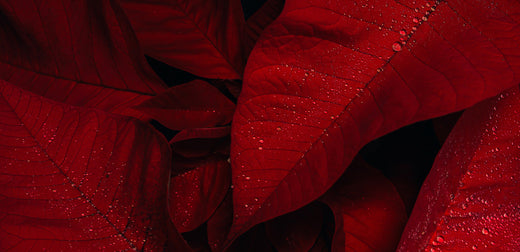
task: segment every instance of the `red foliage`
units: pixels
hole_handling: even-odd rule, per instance
[[[0,205],[0,251],[128,251],[394,251],[464,251],[469,250],[520,251],[520,192],[518,188],[520,139],[520,3],[516,1],[408,0],[402,1],[280,0],[248,1],[232,0],[89,0],[59,1],[0,0]],[[400,128],[422,120],[431,120],[421,125],[425,143],[410,142]],[[419,157],[419,144],[437,146],[427,149],[430,156]],[[258,3],[257,10],[245,19],[252,2]],[[443,146],[425,180],[439,146]],[[391,150],[384,143],[389,139],[396,144]],[[169,88],[162,80],[178,83]],[[460,113],[438,119],[430,119],[456,112]],[[144,53],[155,60],[146,61]]]

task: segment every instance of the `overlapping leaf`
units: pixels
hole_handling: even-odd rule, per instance
[[[230,187],[231,173],[229,163],[223,157],[213,156],[199,161],[197,167],[191,170],[172,177],[171,182],[169,198],[169,205],[170,215],[179,232],[186,232],[194,230],[208,220],[219,206],[224,199]]]
[[[353,163],[338,182],[324,196],[321,200],[330,206],[335,216],[335,232],[332,243],[333,251],[395,251],[402,231],[407,221],[405,206],[398,192],[389,180],[385,178],[381,172],[363,162],[359,161]]]
[[[167,127],[174,130],[180,130],[194,128],[212,127],[218,125],[224,125],[230,122],[236,105],[226,97],[216,88],[204,81],[197,80],[188,83],[172,87],[165,92],[144,102],[135,108],[142,111],[154,119],[155,119]]]
[[[0,47],[3,51],[0,55],[0,78],[42,96],[73,105],[93,107],[112,112],[140,117],[143,115],[130,108],[164,89],[163,85],[146,63],[129,24],[117,3],[111,0],[89,1],[85,0],[75,1],[50,0],[52,1],[2,0],[0,4],[0,38]]]
[[[269,26],[257,43],[248,61],[243,89],[235,115],[232,131],[232,155],[235,221],[230,240],[255,224],[299,208],[322,194],[337,180],[361,146],[375,138],[410,123],[463,109],[516,84],[520,81],[520,46],[520,3],[514,0],[498,1],[392,1],[356,1],[288,0],[280,17]]]
[[[245,63],[246,55],[249,51],[244,45],[245,33],[245,22],[241,7],[240,0],[154,0],[150,1],[138,0],[123,0],[122,5],[144,49],[145,53],[170,65],[202,77],[218,79],[241,79]]]
[[[80,250],[84,251],[94,249],[115,251],[136,250],[158,251],[164,248],[167,237],[166,191],[170,167],[170,151],[165,140],[152,129],[137,120],[119,116],[109,115],[98,110],[74,107],[45,99],[16,87],[4,81],[0,81],[0,173],[0,251],[52,250],[57,251]]]
[[[520,246],[520,187],[518,181],[520,174],[520,113],[520,90],[516,87],[497,97],[484,102],[466,111],[453,130],[439,154],[431,171],[422,188],[410,220],[401,239],[399,251],[516,251]]]

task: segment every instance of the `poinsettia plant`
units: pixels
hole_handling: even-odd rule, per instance
[[[296,0],[241,1],[237,0],[0,0],[0,251],[480,251],[520,251],[520,95],[520,3],[516,0],[416,0],[412,1]]]

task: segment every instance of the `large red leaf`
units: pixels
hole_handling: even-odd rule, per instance
[[[194,230],[208,220],[219,206],[224,199],[229,189],[231,181],[231,173],[229,164],[224,157],[213,156],[200,161],[196,168],[172,177],[171,182],[169,196],[169,209],[172,220],[179,232],[186,232]]]
[[[1,0],[0,5],[0,38],[0,47],[3,51],[0,55],[0,78],[28,90],[46,97],[73,105],[93,107],[113,112],[140,117],[141,113],[129,108],[164,90],[163,84],[148,66],[140,52],[136,39],[120,7],[113,0],[86,1],[88,0],[72,1],[53,0],[47,1],[13,0]]]
[[[170,165],[170,151],[166,141],[151,128],[134,119],[106,114],[98,110],[78,108],[44,99],[0,80],[0,168],[0,250],[27,251],[31,250],[68,251],[72,250],[85,251],[94,248],[102,250],[121,251],[133,249],[142,250],[162,250],[166,241],[166,194]]]
[[[407,221],[407,216],[404,204],[399,194],[391,182],[378,170],[362,162],[354,162],[340,179],[323,197],[322,201],[329,205],[335,214],[335,232],[332,243],[333,251],[394,251],[398,244],[401,233]]]
[[[520,185],[518,181],[520,174],[520,112],[520,90],[516,87],[499,96],[482,103],[466,111],[453,130],[439,154],[431,171],[422,188],[413,212],[402,237],[399,251],[517,251],[520,247]]]
[[[122,5],[131,22],[144,49],[145,53],[170,65],[202,77],[218,79],[241,79],[244,68],[247,50],[243,43],[245,36],[245,22],[241,6],[240,0],[123,0]]]
[[[227,124],[231,121],[235,107],[235,104],[226,97],[216,88],[204,81],[200,80],[194,80],[194,81],[173,87],[162,93],[144,102],[135,108],[140,110],[170,129],[177,130],[192,128],[212,127],[218,125],[223,125]]]
[[[235,218],[231,239],[255,224],[299,208],[324,193],[340,176],[360,148],[370,140],[410,123],[462,109],[493,95],[520,82],[520,3],[515,0],[497,1],[391,1],[287,0],[281,16],[269,26],[257,43],[248,61],[241,96],[239,100],[232,127],[232,154]]]

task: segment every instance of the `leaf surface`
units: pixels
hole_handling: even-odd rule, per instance
[[[226,97],[216,88],[204,81],[200,80],[195,80],[191,82],[173,87],[162,93],[144,102],[135,108],[142,111],[168,128],[175,130],[180,130],[192,128],[197,128],[212,127],[218,125],[225,125],[231,121],[235,107],[235,104]]]
[[[0,168],[0,251],[14,250],[18,251],[41,250],[59,251],[100,249],[113,251],[136,250],[158,251],[164,248],[167,234],[164,222],[168,220],[166,209],[166,193],[171,159],[170,150],[165,139],[148,126],[136,120],[125,117],[110,115],[98,110],[74,107],[42,98],[0,80]]]
[[[398,244],[401,233],[407,221],[406,209],[400,196],[393,184],[379,171],[363,162],[358,161],[353,163],[336,184],[320,199],[331,208],[335,216],[335,231],[332,243],[332,251],[394,251]]]
[[[518,86],[494,98],[481,103],[467,110],[459,120],[440,152],[429,175],[423,185],[412,214],[401,239],[399,251],[516,251],[520,246],[520,186],[518,182],[520,175],[520,113],[520,94]]]
[[[245,21],[242,10],[240,0],[154,0],[150,1],[136,0],[123,0],[122,5],[144,49],[145,53],[172,66],[189,72],[202,77],[216,79],[241,79],[245,62],[247,50],[243,43],[245,36]]]
[[[322,229],[323,219],[323,213],[322,206],[315,204],[311,204],[293,212],[276,218],[266,223],[266,232],[269,239],[279,252],[310,251],[317,241]]]
[[[210,218],[224,199],[230,187],[231,179],[231,172],[229,164],[223,157],[209,157],[200,161],[197,167],[191,170],[172,177],[171,181],[169,197],[169,205],[170,215],[177,229],[180,233],[191,231],[200,226]]]
[[[67,1],[55,0],[49,1],[5,0],[0,2],[0,22],[3,26],[0,30],[0,47],[3,52],[0,56],[0,78],[39,95],[76,106],[86,106],[131,116],[142,117],[141,113],[131,108],[166,88],[147,64],[141,52],[134,34],[124,14],[115,1],[108,0],[92,1]]]
[[[476,2],[459,0],[447,1],[363,1],[287,0],[282,14],[269,26],[257,43],[248,61],[242,91],[233,121],[231,154],[233,172],[235,220],[230,240],[254,225],[296,209],[319,197],[339,178],[359,149],[369,141],[407,124],[463,109],[519,83],[520,2],[512,0],[495,2],[490,0]]]
[[[251,41],[252,41],[253,45],[259,37],[263,30],[276,19],[281,12],[283,8],[285,1],[283,0],[267,0],[260,8],[260,9],[247,19],[247,25],[248,29],[247,31]]]

